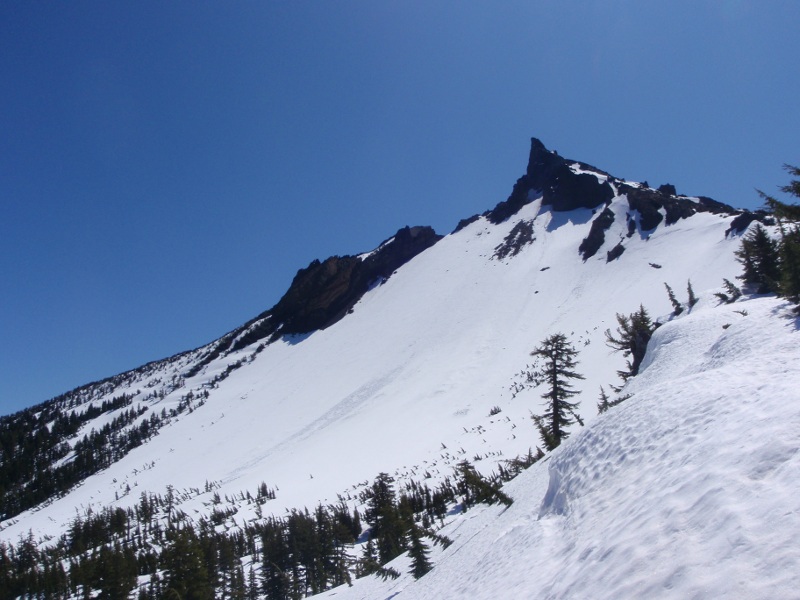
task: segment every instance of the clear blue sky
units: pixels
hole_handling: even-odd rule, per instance
[[[485,210],[504,199],[525,169],[530,136],[539,137],[549,147],[629,179],[675,184],[680,193],[707,195],[740,207],[757,207],[756,186],[771,192],[788,181],[782,163],[799,164],[800,1],[670,1],[339,2],[294,0],[269,2],[2,2],[0,14],[0,414],[6,414],[81,385],[208,342],[277,302],[297,270],[313,259],[369,250],[404,225],[428,224],[445,234],[462,218]]]

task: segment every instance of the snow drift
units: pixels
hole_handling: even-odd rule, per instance
[[[434,552],[435,569],[416,582],[408,575],[394,582],[371,578],[357,581],[352,588],[337,588],[324,596],[340,600],[375,598],[419,599],[426,598],[796,598],[800,583],[800,547],[800,431],[798,322],[783,301],[764,298],[723,306],[702,306],[662,326],[653,337],[643,372],[627,385],[632,397],[597,420],[505,487],[516,502],[509,508],[488,507],[468,512],[443,531],[456,541],[448,550]],[[408,570],[403,558],[396,560],[398,570]]]

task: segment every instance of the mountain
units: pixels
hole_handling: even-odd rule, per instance
[[[581,162],[563,158],[533,138],[527,168],[508,198],[483,214],[463,220],[453,233],[442,237],[426,227],[404,227],[370,253],[319,260],[299,271],[286,294],[269,310],[208,345],[75,390],[0,421],[3,444],[0,539],[10,542],[74,539],[74,521],[113,508],[132,510],[149,497],[169,498],[166,521],[177,511],[185,523],[211,519],[222,530],[234,530],[272,515],[281,518],[295,509],[340,503],[361,510],[371,483],[380,472],[390,474],[399,490],[415,481],[434,486],[446,483],[464,459],[487,475],[541,445],[529,415],[542,411],[541,391],[522,385],[521,374],[531,361],[530,353],[547,335],[563,332],[579,351],[580,412],[591,428],[600,386],[619,385],[616,373],[626,362],[605,344],[605,331],[617,327],[617,313],[628,314],[643,306],[666,321],[672,309],[663,283],[681,292],[690,283],[706,304],[725,279],[734,280],[740,269],[734,255],[742,233],[758,214],[739,211],[708,198],[677,195],[674,186],[629,182]]]

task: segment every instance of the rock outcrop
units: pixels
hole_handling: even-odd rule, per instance
[[[231,350],[236,350],[263,339],[271,342],[284,335],[304,334],[328,327],[344,317],[371,287],[388,279],[396,270],[421,252],[435,244],[441,237],[431,227],[403,227],[391,238],[385,241],[373,252],[360,256],[333,256],[323,261],[315,260],[307,267],[299,270],[287,291],[277,304],[243,326],[232,335]]]
[[[490,222],[497,224],[507,219],[536,197],[542,196],[544,205],[551,206],[554,211],[565,211],[581,208],[594,209],[614,198],[614,191],[608,181],[611,177],[603,171],[582,162],[563,158],[555,152],[548,150],[540,140],[532,138],[528,164],[525,175],[518,179],[508,199],[500,203],[493,209],[484,214]],[[570,167],[577,165],[577,170]]]

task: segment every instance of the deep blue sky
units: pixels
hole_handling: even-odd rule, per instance
[[[526,165],[530,136],[539,137],[549,147],[629,179],[675,184],[680,193],[708,195],[739,207],[757,207],[756,187],[771,191],[788,182],[782,163],[799,164],[800,3],[793,1],[676,1],[338,2],[277,2],[2,2],[0,16],[0,415],[37,403],[72,388],[208,342],[276,303],[297,271],[314,258],[367,251],[404,225],[427,224],[446,234],[464,217],[486,210],[505,198]]]

